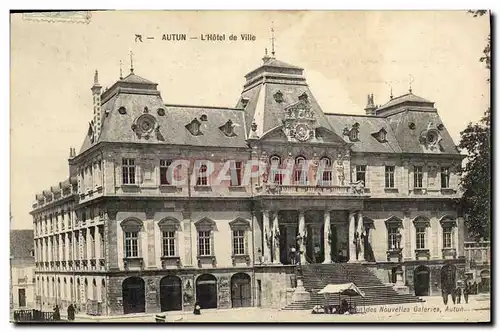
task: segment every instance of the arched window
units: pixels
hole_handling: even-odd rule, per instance
[[[333,177],[332,176],[332,163],[330,158],[326,157],[322,157],[320,160],[320,169],[322,173],[321,177],[322,179],[322,184],[325,185],[331,185]]]
[[[208,169],[207,165],[203,164],[199,166],[197,173],[197,180],[196,185],[199,186],[207,186],[208,184]]]
[[[271,178],[270,176],[271,182],[282,185],[283,175],[280,169],[281,163],[281,159],[278,155],[274,155],[270,157],[270,172]]]
[[[304,185],[307,184],[307,176],[306,159],[302,156],[298,156],[300,157],[296,157],[295,161],[294,174],[294,183],[296,184],[300,184]]]

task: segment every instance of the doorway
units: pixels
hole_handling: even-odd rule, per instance
[[[208,274],[203,274],[197,278],[196,283],[196,299],[199,303],[199,304],[202,309],[217,308],[217,281],[214,275]]]
[[[428,267],[424,266],[420,266],[415,269],[414,274],[414,283],[415,295],[418,296],[429,296],[430,282],[430,272]]]
[[[129,277],[123,281],[122,285],[122,289],[123,303],[124,314],[135,313],[140,313],[145,312],[145,284],[143,279],[138,277]]]
[[[244,307],[251,307],[251,279],[249,275],[245,273],[237,273],[231,277],[231,290],[232,306],[233,308]]]
[[[181,281],[179,277],[175,276],[164,276],[160,281],[160,303],[162,312],[169,311],[182,310],[182,290]]]
[[[19,289],[18,290],[18,299],[19,307],[25,307],[26,305],[26,290],[23,288]]]

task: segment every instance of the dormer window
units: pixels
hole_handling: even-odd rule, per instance
[[[201,122],[196,118],[194,118],[190,123],[185,126],[186,128],[192,135],[196,136],[203,135],[203,134],[200,129]]]
[[[359,132],[359,123],[355,123],[351,129],[349,133],[349,137],[351,141],[356,141],[358,140]]]
[[[157,114],[160,116],[164,116],[165,114],[165,110],[163,108],[159,108],[157,111]]]
[[[347,126],[343,129],[343,135],[348,136],[349,136],[350,141],[357,141],[359,137],[359,123],[356,122],[352,127],[350,130]]]
[[[299,101],[308,102],[308,96],[306,92],[305,92],[298,97]]]
[[[409,128],[412,130],[413,130],[417,127],[416,126],[414,122],[410,122],[409,124]]]
[[[386,142],[386,136],[387,132],[384,127],[377,132],[372,134],[379,142],[384,143]]]
[[[200,120],[203,121],[208,121],[208,118],[206,114],[202,114],[200,117]]]
[[[437,125],[437,130],[438,128],[441,132],[444,128],[444,126],[442,123]]]
[[[242,97],[241,100],[241,104],[243,108],[246,108],[247,104],[248,106],[249,99],[250,98]]]
[[[283,101],[283,96],[282,92],[278,90],[273,96],[275,101],[278,103],[282,103]]]
[[[234,124],[233,124],[231,119],[229,119],[225,124],[219,127],[219,129],[228,137],[232,137],[237,135],[234,132]]]
[[[120,107],[118,110],[119,113],[123,115],[126,114],[126,108],[124,107]]]

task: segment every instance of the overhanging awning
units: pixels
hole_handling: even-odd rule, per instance
[[[329,284],[317,293],[322,294],[338,294],[350,296],[358,296],[365,297],[365,293],[361,290],[353,283],[347,283],[343,284]]]

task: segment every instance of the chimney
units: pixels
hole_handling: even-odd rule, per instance
[[[374,98],[373,94],[368,94],[367,103],[366,108],[365,106],[366,115],[376,115],[376,108],[377,108],[374,103]]]
[[[77,172],[77,167],[74,163],[73,165],[73,160],[76,156],[76,152],[75,148],[71,147],[70,146],[70,151],[68,163],[69,163],[69,173],[70,177],[75,176],[76,176]]]
[[[94,124],[92,142],[96,143],[100,135],[101,127],[102,123],[101,100],[101,90],[102,88],[98,81],[98,72],[96,69],[94,77],[94,83],[91,89],[93,97],[93,108],[94,112],[93,121]]]

